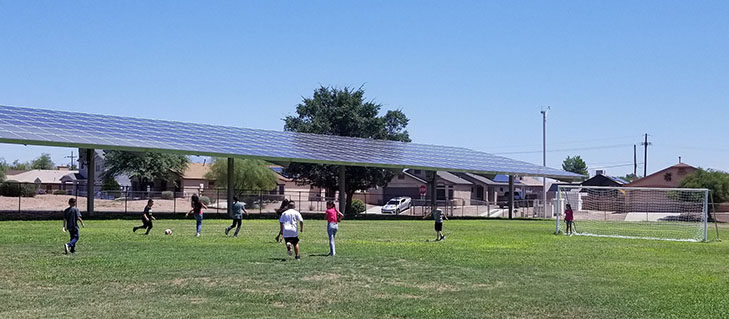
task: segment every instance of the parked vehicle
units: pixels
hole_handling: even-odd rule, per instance
[[[521,191],[515,191],[513,196],[514,202],[514,207],[527,206],[524,195]],[[504,208],[509,206],[509,200],[510,192],[506,191],[503,196],[501,196],[497,197],[497,202],[500,208]]]
[[[409,197],[398,197],[390,199],[382,208],[381,211],[383,213],[391,213],[398,214],[408,209],[412,206],[412,199]]]

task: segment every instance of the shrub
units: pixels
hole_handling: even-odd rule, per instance
[[[209,197],[205,196],[200,196],[199,198],[202,203],[207,206],[210,205],[211,201]]]
[[[362,200],[358,199],[353,199],[351,204],[351,208],[349,210],[350,213],[354,214],[358,214],[363,212],[366,210],[366,206]]]
[[[170,200],[174,199],[174,193],[171,191],[163,191],[161,194],[161,198],[166,200]]]
[[[34,197],[38,192],[38,186],[34,184],[26,184],[28,183],[21,184],[16,181],[10,180],[0,183],[0,195],[4,196],[13,197]]]
[[[58,189],[60,190],[55,190],[53,191],[53,195],[67,195],[67,191],[65,190],[64,190]]]

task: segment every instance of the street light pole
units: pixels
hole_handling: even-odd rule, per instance
[[[541,113],[543,117],[543,166],[546,168],[546,119],[547,112],[551,108],[548,106],[546,110],[542,110]],[[547,196],[546,181],[546,177],[544,176],[542,177],[543,181],[543,203],[544,217],[547,218]]]

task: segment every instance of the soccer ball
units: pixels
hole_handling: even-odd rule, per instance
[[[172,230],[170,229],[166,229],[165,232],[166,235],[172,235]]]

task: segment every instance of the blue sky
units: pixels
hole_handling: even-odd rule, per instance
[[[541,164],[541,108],[552,106],[548,118],[548,166],[559,167],[566,155],[581,155],[592,169],[603,167],[614,176],[632,172],[633,144],[641,142],[643,133],[650,133],[648,172],[674,164],[681,155],[685,163],[729,171],[729,1],[333,1],[212,1],[118,1],[114,2],[0,1],[0,104],[282,130],[282,118],[294,112],[296,104],[318,86],[364,86],[368,97],[384,105],[384,109],[402,109],[411,120],[408,128],[414,142],[462,146]],[[63,163],[70,149],[0,145],[0,158],[29,160],[44,152],[51,153],[55,162]]]

